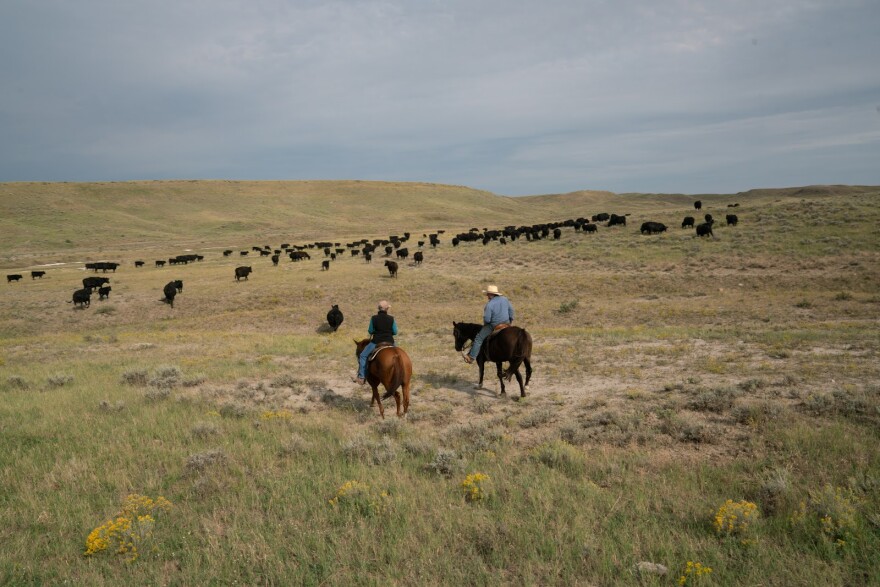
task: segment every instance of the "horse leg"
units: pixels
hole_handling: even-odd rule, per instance
[[[371,407],[376,403],[378,403],[379,413],[380,411],[380,415],[384,420],[384,412],[380,396],[378,390],[378,386],[371,384],[373,395],[371,403]]]
[[[524,384],[522,376],[519,371],[519,369],[516,370],[514,374],[515,376],[520,389],[521,395],[520,397],[524,398],[526,396]]]
[[[402,392],[394,392],[394,397],[396,405],[396,414],[398,417],[402,417],[401,409],[402,405]]]
[[[523,361],[524,365],[525,365],[526,375],[524,386],[526,388],[528,388],[532,373],[532,370],[529,358],[525,358]]]
[[[477,389],[482,389],[484,379],[485,359],[478,357],[479,381],[477,385]]]
[[[403,383],[401,395],[402,395],[403,409],[403,415],[405,416],[408,411],[410,399],[410,383],[408,380]]]
[[[505,389],[503,373],[502,368],[502,362],[496,362],[497,371],[497,375],[501,386],[501,390],[500,395],[506,395],[506,389]]]

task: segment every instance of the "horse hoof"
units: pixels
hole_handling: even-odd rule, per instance
[[[483,386],[480,384],[474,384],[473,387],[474,390],[479,390],[483,389]]]

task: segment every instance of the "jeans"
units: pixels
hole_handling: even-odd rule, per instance
[[[366,345],[364,349],[359,356],[359,367],[357,376],[362,379],[366,378],[365,377],[366,371],[366,366],[368,358],[377,345],[371,342]]]
[[[468,354],[471,358],[476,359],[480,349],[485,339],[494,329],[498,323],[491,323],[489,324],[484,324],[480,331],[477,334],[474,339],[473,345]]]

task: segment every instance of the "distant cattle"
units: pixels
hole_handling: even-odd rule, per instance
[[[166,284],[163,289],[163,293],[164,297],[163,301],[169,304],[173,308],[175,298],[178,292],[176,285],[177,284],[173,281]]]
[[[360,255],[360,250],[356,249],[352,249],[351,252],[351,256],[354,257]]]
[[[247,256],[249,253],[249,251],[245,250],[241,250],[240,252],[240,256]]]
[[[457,237],[455,237],[451,239],[451,243],[453,247],[457,247],[460,241]]]
[[[594,215],[591,217],[591,221],[594,222],[602,222],[607,221],[610,219],[610,215],[607,213],[601,213]]]
[[[397,262],[386,260],[383,266],[387,267],[391,278],[397,277],[398,267]]]
[[[698,237],[709,236],[714,237],[712,230],[712,225],[709,223],[704,223],[696,226],[696,234]]]
[[[225,257],[232,255],[233,251],[234,250],[230,250],[226,249],[228,250],[224,250],[222,254]]]
[[[420,251],[414,253],[413,258],[414,261],[416,265],[420,265],[423,261],[423,253]]]
[[[641,225],[640,232],[643,234],[659,234],[666,231],[667,227],[663,224],[658,222],[650,222],[645,222]]]
[[[626,217],[615,214],[611,214],[608,220],[607,227],[617,226],[626,226]]]
[[[733,214],[727,214],[726,217],[726,221],[728,226],[736,226],[738,223],[738,219],[737,215]]]
[[[338,305],[334,304],[331,309],[327,314],[327,322],[334,332],[337,331],[338,327],[343,323],[344,318],[343,314],[339,309]]]
[[[32,279],[38,278],[42,278],[45,274],[45,271],[31,271],[31,275]]]
[[[96,276],[92,277],[87,277],[82,280],[83,287],[90,290],[98,288],[106,284],[110,281],[108,277],[99,277]]]
[[[274,254],[273,256],[272,254],[271,260],[274,266],[277,266],[279,261],[279,254]]]
[[[99,296],[99,300],[102,300],[109,297],[112,288],[108,285],[109,286],[103,286],[98,289]]]
[[[582,230],[587,233],[593,233],[597,232],[597,225],[593,223],[586,223],[588,224],[584,224]]]
[[[182,280],[176,280],[172,282],[174,285],[177,291],[177,293],[182,293],[183,289],[183,284]]]
[[[696,210],[700,210],[702,206],[702,202],[700,200],[696,200],[693,205]]]
[[[704,217],[706,223],[710,225],[714,224],[714,220],[712,216],[712,215],[707,213]]]
[[[370,253],[364,253],[363,257],[366,263],[371,263],[372,258],[372,254]]]
[[[7,274],[7,282],[10,283],[14,281],[18,281],[22,279],[22,275],[20,274]]]
[[[683,220],[681,224],[681,228],[690,228],[694,227],[695,219],[694,217],[690,216],[686,216]]]
[[[400,259],[405,259],[408,257],[409,253],[408,248],[401,248],[396,251],[396,256]]]
[[[156,260],[155,262],[155,266],[158,267],[163,267],[166,263],[166,261],[162,260]]]
[[[90,300],[91,290],[87,288],[76,290],[73,294],[72,301],[75,307],[79,306],[83,307],[90,306]]]
[[[559,228],[555,228],[553,231],[553,236],[554,240],[559,240],[561,237],[561,231]]]
[[[330,266],[330,261],[328,260],[323,260],[322,263],[322,271],[329,270]]]
[[[248,281],[248,275],[252,272],[252,268],[249,266],[243,266],[235,268],[235,280],[238,281],[243,278]]]
[[[729,204],[726,206],[730,208],[734,207],[738,207],[739,205],[739,203],[735,203],[731,204]]]
[[[304,251],[293,251],[289,253],[290,261],[299,261],[303,260],[310,259],[310,255]]]
[[[390,256],[393,251],[394,251],[394,247],[389,245],[384,248],[385,254],[385,256]]]
[[[92,269],[97,272],[99,270],[100,270],[106,273],[106,271],[111,270],[115,273],[116,268],[119,266],[119,263],[111,262],[96,262],[92,263],[86,263],[85,265],[86,269]]]
[[[134,262],[134,266],[137,268],[144,266],[145,262],[141,260],[137,260]]]

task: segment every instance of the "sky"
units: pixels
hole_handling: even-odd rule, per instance
[[[339,179],[428,182],[468,186],[510,196],[594,189],[617,192],[732,193],[753,188],[830,184],[880,184],[880,1],[872,0],[132,0],[2,0],[0,8],[0,181],[113,181],[167,179],[290,180]]]

